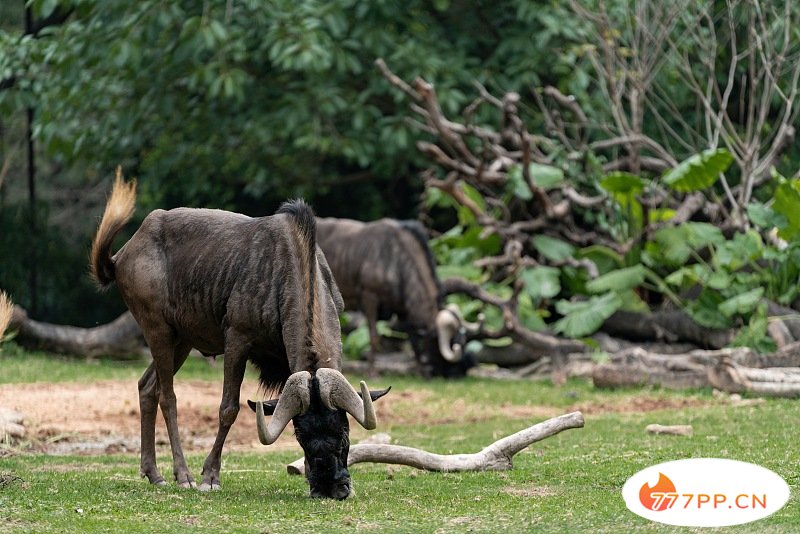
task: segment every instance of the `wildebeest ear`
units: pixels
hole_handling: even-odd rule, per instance
[[[391,386],[387,388],[382,390],[370,390],[370,395],[371,399],[373,402],[379,399],[385,395],[391,390]],[[359,397],[361,397],[361,393],[359,391]]]
[[[264,414],[267,415],[273,415],[273,414],[278,402],[278,399],[272,399],[264,402]],[[248,399],[247,401],[248,405],[252,411],[256,412],[256,403]]]

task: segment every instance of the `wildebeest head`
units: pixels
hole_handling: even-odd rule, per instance
[[[446,361],[451,363],[459,361],[462,357],[467,338],[467,333],[479,333],[483,326],[483,316],[479,314],[479,323],[473,323],[467,322],[462,316],[458,307],[454,304],[448,304],[438,312],[435,323],[439,352]]]
[[[255,403],[248,401],[251,408],[256,411],[259,440],[267,446],[277,440],[290,419],[294,422],[295,435],[305,454],[305,471],[311,497],[345,499],[353,493],[347,463],[350,443],[347,413],[351,414],[365,429],[375,429],[376,419],[372,401],[386,394],[389,390],[370,392],[364,382],[360,383],[361,393],[357,393],[341,373],[332,369],[319,369],[313,377],[308,371],[302,371],[291,375],[279,399]],[[274,415],[268,425],[265,420],[264,414]]]

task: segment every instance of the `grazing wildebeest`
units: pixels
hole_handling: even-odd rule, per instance
[[[464,356],[465,329],[477,326],[464,322],[455,306],[443,306],[444,297],[435,269],[435,264],[422,225],[414,221],[402,221],[383,219],[368,223],[347,219],[317,218],[317,241],[325,254],[342,295],[347,309],[362,311],[366,317],[370,336],[370,350],[368,356],[370,371],[374,375],[374,357],[379,348],[379,338],[376,325],[378,318],[388,318],[396,314],[400,322],[400,329],[408,334],[423,375],[462,376],[472,363]]]
[[[155,431],[157,407],[161,406],[171,444],[174,478],[181,487],[196,487],[184,457],[179,438],[173,377],[194,347],[206,355],[224,354],[224,381],[216,441],[203,465],[201,490],[219,489],[220,454],[226,437],[240,410],[240,389],[248,359],[260,370],[260,382],[266,389],[283,389],[279,399],[255,405],[260,440],[266,445],[274,443],[290,420],[294,422],[296,437],[305,452],[311,496],[344,499],[352,493],[347,464],[349,445],[347,411],[365,428],[376,428],[372,402],[386,391],[370,393],[362,381],[360,397],[341,373],[341,335],[338,319],[343,303],[324,256],[315,243],[315,220],[311,209],[302,200],[285,203],[274,216],[255,218],[219,210],[182,208],[152,211],[129,241],[112,257],[112,240],[134,213],[135,182],[126,183],[118,175],[97,232],[91,254],[92,275],[102,288],[115,281],[130,311],[139,324],[154,359],[138,382],[141,417],[141,474],[154,484],[166,483],[156,466]],[[267,426],[262,414],[274,415]]]

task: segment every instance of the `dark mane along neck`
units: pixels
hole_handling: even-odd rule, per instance
[[[317,368],[318,344],[315,339],[316,331],[316,317],[319,307],[316,301],[316,273],[317,269],[316,254],[316,219],[311,207],[300,198],[283,203],[276,214],[288,214],[293,223],[295,242],[298,247],[298,257],[300,261],[301,276],[306,300],[306,319],[305,346],[308,358],[309,370],[313,370]]]

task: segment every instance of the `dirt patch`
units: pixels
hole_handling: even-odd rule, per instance
[[[64,383],[0,384],[0,406],[25,413],[26,440],[33,448],[52,454],[83,454],[138,453],[140,444],[138,394],[136,381],[101,381],[88,384]],[[531,421],[542,420],[579,409],[586,415],[612,412],[623,413],[687,408],[713,404],[712,400],[685,398],[670,398],[646,395],[606,402],[581,402],[567,409],[537,405],[511,405],[489,406],[464,399],[441,399],[430,389],[395,391],[376,404],[382,428],[390,428],[394,425],[476,423],[498,417]],[[212,446],[217,430],[222,384],[209,381],[178,380],[175,384],[182,444],[186,451],[208,451]],[[263,449],[257,438],[254,415],[245,403],[246,398],[262,398],[256,380],[246,380],[242,388],[242,406],[237,423],[233,425],[226,441],[226,449],[243,450]],[[287,430],[270,450],[295,450],[301,454],[290,424]],[[163,420],[159,415],[156,431],[156,442],[160,452],[169,453],[169,442]],[[371,434],[353,424],[350,438],[355,443]]]
[[[127,452],[139,452],[139,413],[137,385],[135,381],[101,381],[90,384],[62,383],[0,384],[0,406],[15,409],[25,414],[26,439],[37,448],[52,454],[93,454]],[[182,445],[186,451],[209,450],[216,434],[222,385],[206,381],[177,381],[175,385]],[[243,404],[237,423],[231,428],[225,446],[239,449],[264,448],[258,441],[252,411]],[[159,415],[156,430],[156,444],[168,450],[168,438],[163,420]],[[242,389],[243,403],[246,398],[259,398],[257,381],[246,381]],[[299,448],[290,432],[284,434],[272,448]]]
[[[644,413],[662,410],[672,410],[714,405],[716,401],[693,398],[674,398],[643,396],[638,396],[624,399],[621,399],[617,402],[585,402],[574,405],[567,411],[580,411],[585,415],[608,413]]]

